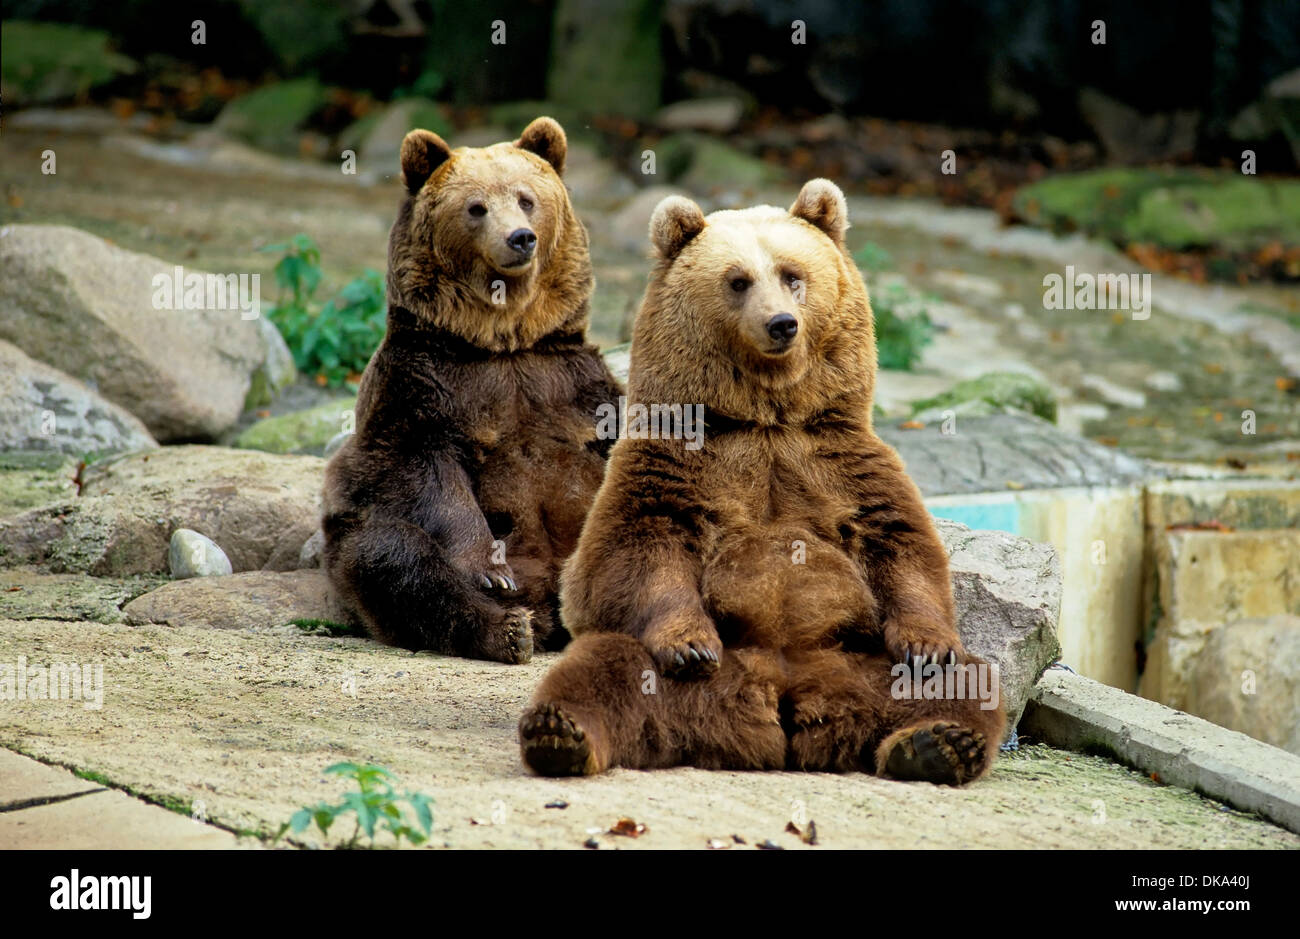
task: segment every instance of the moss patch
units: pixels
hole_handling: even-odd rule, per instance
[[[1057,417],[1057,403],[1055,394],[1050,387],[1029,375],[1011,372],[988,372],[976,378],[960,382],[948,390],[933,397],[914,402],[912,406],[914,415],[951,409],[969,416],[996,412],[1008,408],[1018,409],[1055,422]]]
[[[254,424],[238,436],[234,442],[236,447],[280,454],[309,454],[320,455],[328,441],[343,430],[344,415],[352,412],[356,402],[356,398],[340,398],[311,409],[264,419]]]
[[[1270,243],[1300,244],[1300,182],[1242,176],[1236,173],[1201,170],[1155,170],[1122,168],[1056,176],[1019,189],[1013,203],[1016,214],[1030,223],[1062,231],[1080,231],[1104,237],[1120,245],[1146,243],[1173,250],[1216,247],[1235,252],[1255,251]]]

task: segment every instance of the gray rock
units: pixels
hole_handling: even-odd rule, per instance
[[[230,560],[215,542],[196,531],[182,528],[173,532],[169,545],[168,562],[171,575],[177,579],[216,576],[231,574],[233,569]]]
[[[968,650],[998,665],[1002,698],[1007,714],[1008,738],[1016,725],[1037,679],[1061,654],[1056,632],[1062,592],[1061,566],[1055,548],[1000,531],[978,531],[939,517],[935,522],[949,554],[960,637]]]
[[[282,626],[296,620],[324,620],[347,625],[352,621],[334,600],[324,571],[311,570],[283,572],[252,571],[223,576],[174,581],[135,599],[123,608],[127,623],[134,625],[149,623],[216,629],[266,628]]]
[[[169,538],[178,527],[201,531],[222,545],[235,571],[296,569],[302,543],[319,527],[324,461],[317,457],[283,455],[185,444],[94,463],[83,471],[80,496],[48,504],[0,520],[0,566],[31,564],[52,571],[114,576],[168,572]]]
[[[727,97],[716,97],[680,101],[662,108],[655,116],[655,123],[661,128],[668,131],[696,130],[722,134],[735,130],[744,114],[745,102],[739,98]]]
[[[103,398],[80,382],[54,368],[32,359],[15,346],[0,339],[0,451],[48,451],[78,455],[113,453],[156,448],[157,444],[144,425],[129,412]]]
[[[622,250],[644,255],[650,249],[649,223],[654,210],[663,199],[675,195],[688,195],[683,189],[656,184],[640,191],[610,218],[609,232],[615,246]],[[664,173],[661,166],[659,172]]]
[[[271,367],[269,360],[283,358],[282,349],[269,349],[267,328],[228,300],[223,308],[182,309],[173,297],[172,308],[155,309],[155,275],[172,280],[176,266],[153,257],[123,250],[81,230],[61,226],[11,225],[0,229],[0,337],[17,345],[30,356],[51,365],[95,388],[102,396],[133,413],[159,441],[211,439],[236,423],[257,375],[284,374],[282,363]],[[205,273],[185,268],[184,276]]]
[[[891,422],[880,421],[875,429],[881,438],[896,448],[906,463],[907,471],[926,497],[953,494],[1062,487],[1123,485],[1162,477],[1164,473],[1154,466],[1115,449],[1063,431],[1046,421],[1024,414],[958,417],[955,434],[945,436],[941,422],[906,431]]]
[[[1133,163],[1189,157],[1195,150],[1197,129],[1201,114],[1193,111],[1178,111],[1156,114],[1145,114],[1092,88],[1084,88],[1078,94],[1078,104],[1081,114],[1096,133],[1107,153],[1112,159],[1124,163]]]
[[[461,145],[453,139],[450,126],[435,103],[421,97],[409,97],[389,104],[369,127],[358,153],[358,165],[367,170],[397,177],[400,173],[400,150],[403,139],[411,129],[422,128],[440,134],[454,146]]]
[[[302,546],[299,553],[299,569],[306,569],[317,568],[321,566],[324,547],[324,535],[323,530],[317,530]]]

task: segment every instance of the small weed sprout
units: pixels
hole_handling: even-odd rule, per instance
[[[408,790],[399,794],[393,787],[394,774],[383,767],[367,763],[340,762],[325,768],[324,773],[353,781],[357,788],[345,794],[338,804],[322,802],[300,809],[277,832],[276,841],[288,830],[300,834],[314,823],[326,838],[333,824],[348,813],[355,813],[355,827],[349,840],[338,846],[349,849],[357,848],[359,836],[364,832],[371,848],[375,847],[376,830],[389,832],[399,846],[403,837],[417,847],[429,838],[432,824],[432,798],[423,793]],[[403,811],[402,802],[410,806],[408,811]],[[407,812],[415,818],[412,824]]]

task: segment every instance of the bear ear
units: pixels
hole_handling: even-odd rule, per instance
[[[650,222],[650,238],[660,257],[670,260],[676,257],[681,251],[707,225],[704,216],[698,205],[684,196],[668,196],[656,206]]]
[[[790,215],[808,222],[826,234],[840,247],[844,247],[845,233],[849,226],[846,200],[840,188],[830,180],[818,178],[805,183],[790,210]]]
[[[451,150],[444,140],[437,134],[423,129],[414,129],[406,135],[401,146],[400,161],[404,182],[409,192],[413,194],[418,191],[438,167],[449,158]]]
[[[557,174],[563,174],[567,153],[567,137],[561,125],[550,117],[543,116],[535,119],[527,126],[515,144],[519,148],[533,153],[547,161],[554,169]]]

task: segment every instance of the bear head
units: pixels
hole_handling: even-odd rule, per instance
[[[562,127],[549,117],[538,117],[516,140],[481,148],[450,148],[438,134],[420,128],[409,132],[402,143],[400,162],[406,194],[389,237],[388,303],[405,307],[424,320],[453,332],[469,342],[495,352],[527,348],[549,333],[584,333],[592,282],[587,233],[574,214],[562,177],[568,144]]]
[[[847,206],[840,188],[825,179],[808,181],[789,210],[766,206],[704,215],[695,202],[675,195],[659,203],[650,222],[650,236],[657,260],[635,326],[628,394],[633,400],[648,403],[698,403],[732,418],[768,424],[802,421],[821,411],[846,407],[869,423],[876,362],[873,320],[865,285],[845,246]]]

